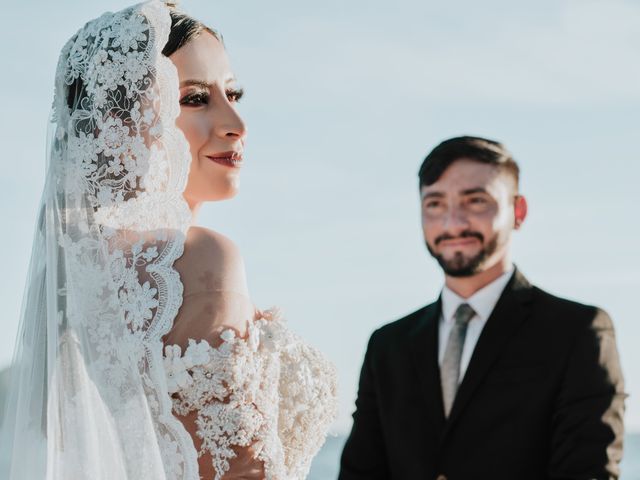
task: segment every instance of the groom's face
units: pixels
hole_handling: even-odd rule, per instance
[[[422,215],[422,223],[425,241],[429,252],[439,263],[447,275],[461,277],[474,275],[491,267],[507,255],[512,231],[520,224],[516,221],[515,202],[518,198],[516,180],[496,166],[462,158],[452,163],[434,184],[421,187]]]

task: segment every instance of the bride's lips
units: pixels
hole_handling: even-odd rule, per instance
[[[232,168],[240,168],[243,163],[243,158],[242,153],[234,151],[228,151],[205,156],[209,159],[221,165]]]

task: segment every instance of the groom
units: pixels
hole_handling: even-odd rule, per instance
[[[527,201],[518,191],[519,168],[509,153],[497,142],[477,137],[461,137],[443,141],[425,159],[419,173],[423,233],[428,250],[445,272],[445,284],[438,301],[372,333],[362,368],[353,427],[342,454],[340,480],[479,480],[604,479],[617,478],[622,451],[624,391],[612,321],[604,311],[550,295],[531,285],[510,260],[511,232],[520,228],[527,215]]]

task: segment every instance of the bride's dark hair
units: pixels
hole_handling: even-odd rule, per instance
[[[170,9],[171,25],[167,41],[161,52],[167,58],[203,32],[208,32],[222,43],[222,36],[216,31],[197,20],[181,12]],[[72,110],[77,108],[82,109],[88,107],[84,102],[92,101],[82,77],[78,75],[66,88],[66,94],[67,106]],[[118,118],[126,125],[130,125],[129,111],[131,107],[130,100],[124,85],[116,85],[112,101],[120,105]],[[78,130],[89,131],[93,129],[91,125],[92,119],[82,117],[75,120],[75,126]],[[109,161],[111,157],[98,154],[97,164],[99,168],[104,167]],[[138,49],[143,52],[147,46],[148,36],[147,40],[138,42]],[[111,109],[115,110],[113,104]]]
[[[170,12],[171,22],[171,26],[167,42],[162,50],[162,54],[167,57],[171,55],[190,41],[198,36],[203,32],[208,32],[221,42],[224,42],[221,34],[197,20],[183,13],[172,10]],[[84,82],[79,76],[67,88],[67,103],[70,109],[78,104],[86,95]]]
[[[191,40],[198,36],[204,31],[208,32],[222,43],[222,38],[220,34],[211,28],[206,26],[201,22],[183,13],[171,10],[170,14],[172,23],[167,43],[161,52],[168,57],[174,53]]]

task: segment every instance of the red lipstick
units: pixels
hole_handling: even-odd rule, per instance
[[[211,155],[207,155],[207,158],[221,165],[226,166],[232,168],[240,168],[243,163],[243,158],[242,153],[234,151],[228,151]]]

